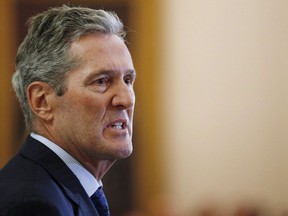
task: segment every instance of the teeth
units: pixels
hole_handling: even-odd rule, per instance
[[[123,123],[121,122],[117,122],[119,123],[114,123],[116,124],[112,125],[112,128],[117,129],[122,129],[122,127]]]

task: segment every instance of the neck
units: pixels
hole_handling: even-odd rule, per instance
[[[116,161],[117,160],[100,160],[102,161],[95,162],[92,164],[88,162],[85,163],[79,162],[97,179],[97,181],[100,181],[108,170],[109,170]]]

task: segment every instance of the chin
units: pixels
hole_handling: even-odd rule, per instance
[[[133,151],[132,144],[131,147],[124,149],[118,150],[117,154],[116,152],[117,156],[117,159],[123,159],[129,157],[132,153]]]

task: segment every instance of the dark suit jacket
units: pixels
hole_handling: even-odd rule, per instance
[[[72,215],[87,216],[99,216],[96,210],[87,194],[77,178],[61,159],[51,150],[36,140],[29,136],[18,154],[7,163],[0,172],[0,216],[17,216],[21,215],[26,216],[42,215],[57,216],[68,216]]]

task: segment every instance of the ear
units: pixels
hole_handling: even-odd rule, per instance
[[[53,110],[51,104],[51,100],[54,95],[54,92],[52,88],[46,83],[39,81],[35,81],[30,84],[27,89],[27,99],[31,109],[36,116],[45,121],[49,121],[53,120],[54,116],[53,115]]]

